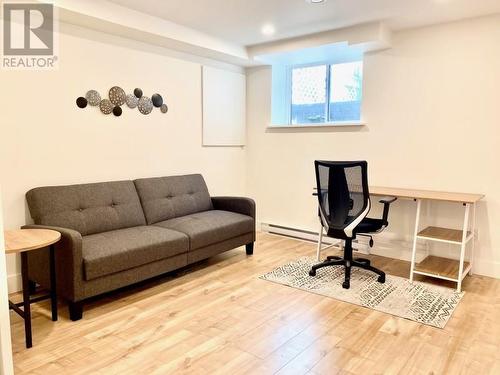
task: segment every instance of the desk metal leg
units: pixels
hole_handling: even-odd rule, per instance
[[[472,221],[472,237],[471,241],[472,241],[471,245],[470,260],[469,260],[471,269],[470,267],[469,275],[473,275],[474,265],[474,252],[475,248],[476,230],[476,203],[472,203],[472,212],[473,216]]]
[[[31,319],[30,298],[28,272],[28,261],[27,252],[21,252],[21,268],[23,291],[23,315],[25,327],[25,333],[26,347],[31,349],[32,345],[32,340]]]
[[[415,224],[413,243],[411,262],[410,277],[410,282],[413,282],[415,265],[416,260],[417,238],[417,237],[419,230],[419,226],[421,207],[421,200],[417,199],[416,219]]]
[[[462,236],[461,249],[459,267],[458,273],[457,290],[459,292],[461,292],[462,280],[464,275],[463,274],[463,269],[465,254],[467,240],[467,236],[469,221],[470,204],[466,203],[468,204],[465,204],[465,213],[463,227]]]
[[[51,303],[52,321],[57,321],[58,319],[57,293],[56,286],[56,281],[55,258],[55,246],[51,245],[49,250],[50,252],[49,258],[50,266],[50,295]]]

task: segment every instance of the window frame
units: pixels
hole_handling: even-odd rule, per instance
[[[308,123],[292,123],[292,110],[293,105],[292,101],[293,93],[293,70],[303,68],[321,66],[326,66],[325,99],[326,103],[325,106],[325,121],[320,123],[325,125],[346,124],[363,124],[361,109],[360,112],[360,119],[356,120],[338,121],[334,121],[330,120],[330,111],[331,103],[330,98],[331,90],[330,92],[331,84],[331,66],[347,63],[360,62],[362,63],[362,84],[364,81],[364,62],[362,58],[360,59],[342,61],[328,61],[300,64],[289,65],[287,71],[287,105],[289,109],[287,112],[288,121],[287,121],[290,126],[317,126],[317,123],[312,122]],[[362,89],[361,104],[363,101],[363,87]]]

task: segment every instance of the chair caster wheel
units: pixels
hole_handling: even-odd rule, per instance
[[[350,282],[343,281],[345,282],[342,283],[342,287],[345,289],[349,289],[350,287]]]
[[[380,283],[385,283],[385,275],[382,275],[378,277],[377,281]]]
[[[316,271],[312,269],[309,271],[309,276],[316,276]]]

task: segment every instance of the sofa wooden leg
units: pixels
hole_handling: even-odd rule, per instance
[[[246,245],[246,254],[249,255],[253,255],[254,246],[254,242],[251,243],[247,244]]]
[[[68,302],[69,311],[70,319],[73,321],[77,321],[81,319],[82,319],[83,313],[83,302],[79,301],[80,302],[70,302],[72,301]]]

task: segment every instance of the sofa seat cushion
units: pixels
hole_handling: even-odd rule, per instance
[[[210,210],[167,220],[154,224],[163,228],[167,228],[187,234],[190,239],[190,250],[194,250],[216,243],[236,237],[254,231],[254,222],[252,217],[227,211],[215,210]]]
[[[131,228],[117,230],[84,236],[82,240],[82,251],[85,279],[89,280],[126,270],[187,252],[189,247],[189,239],[185,234],[164,228],[148,226],[140,226]]]

